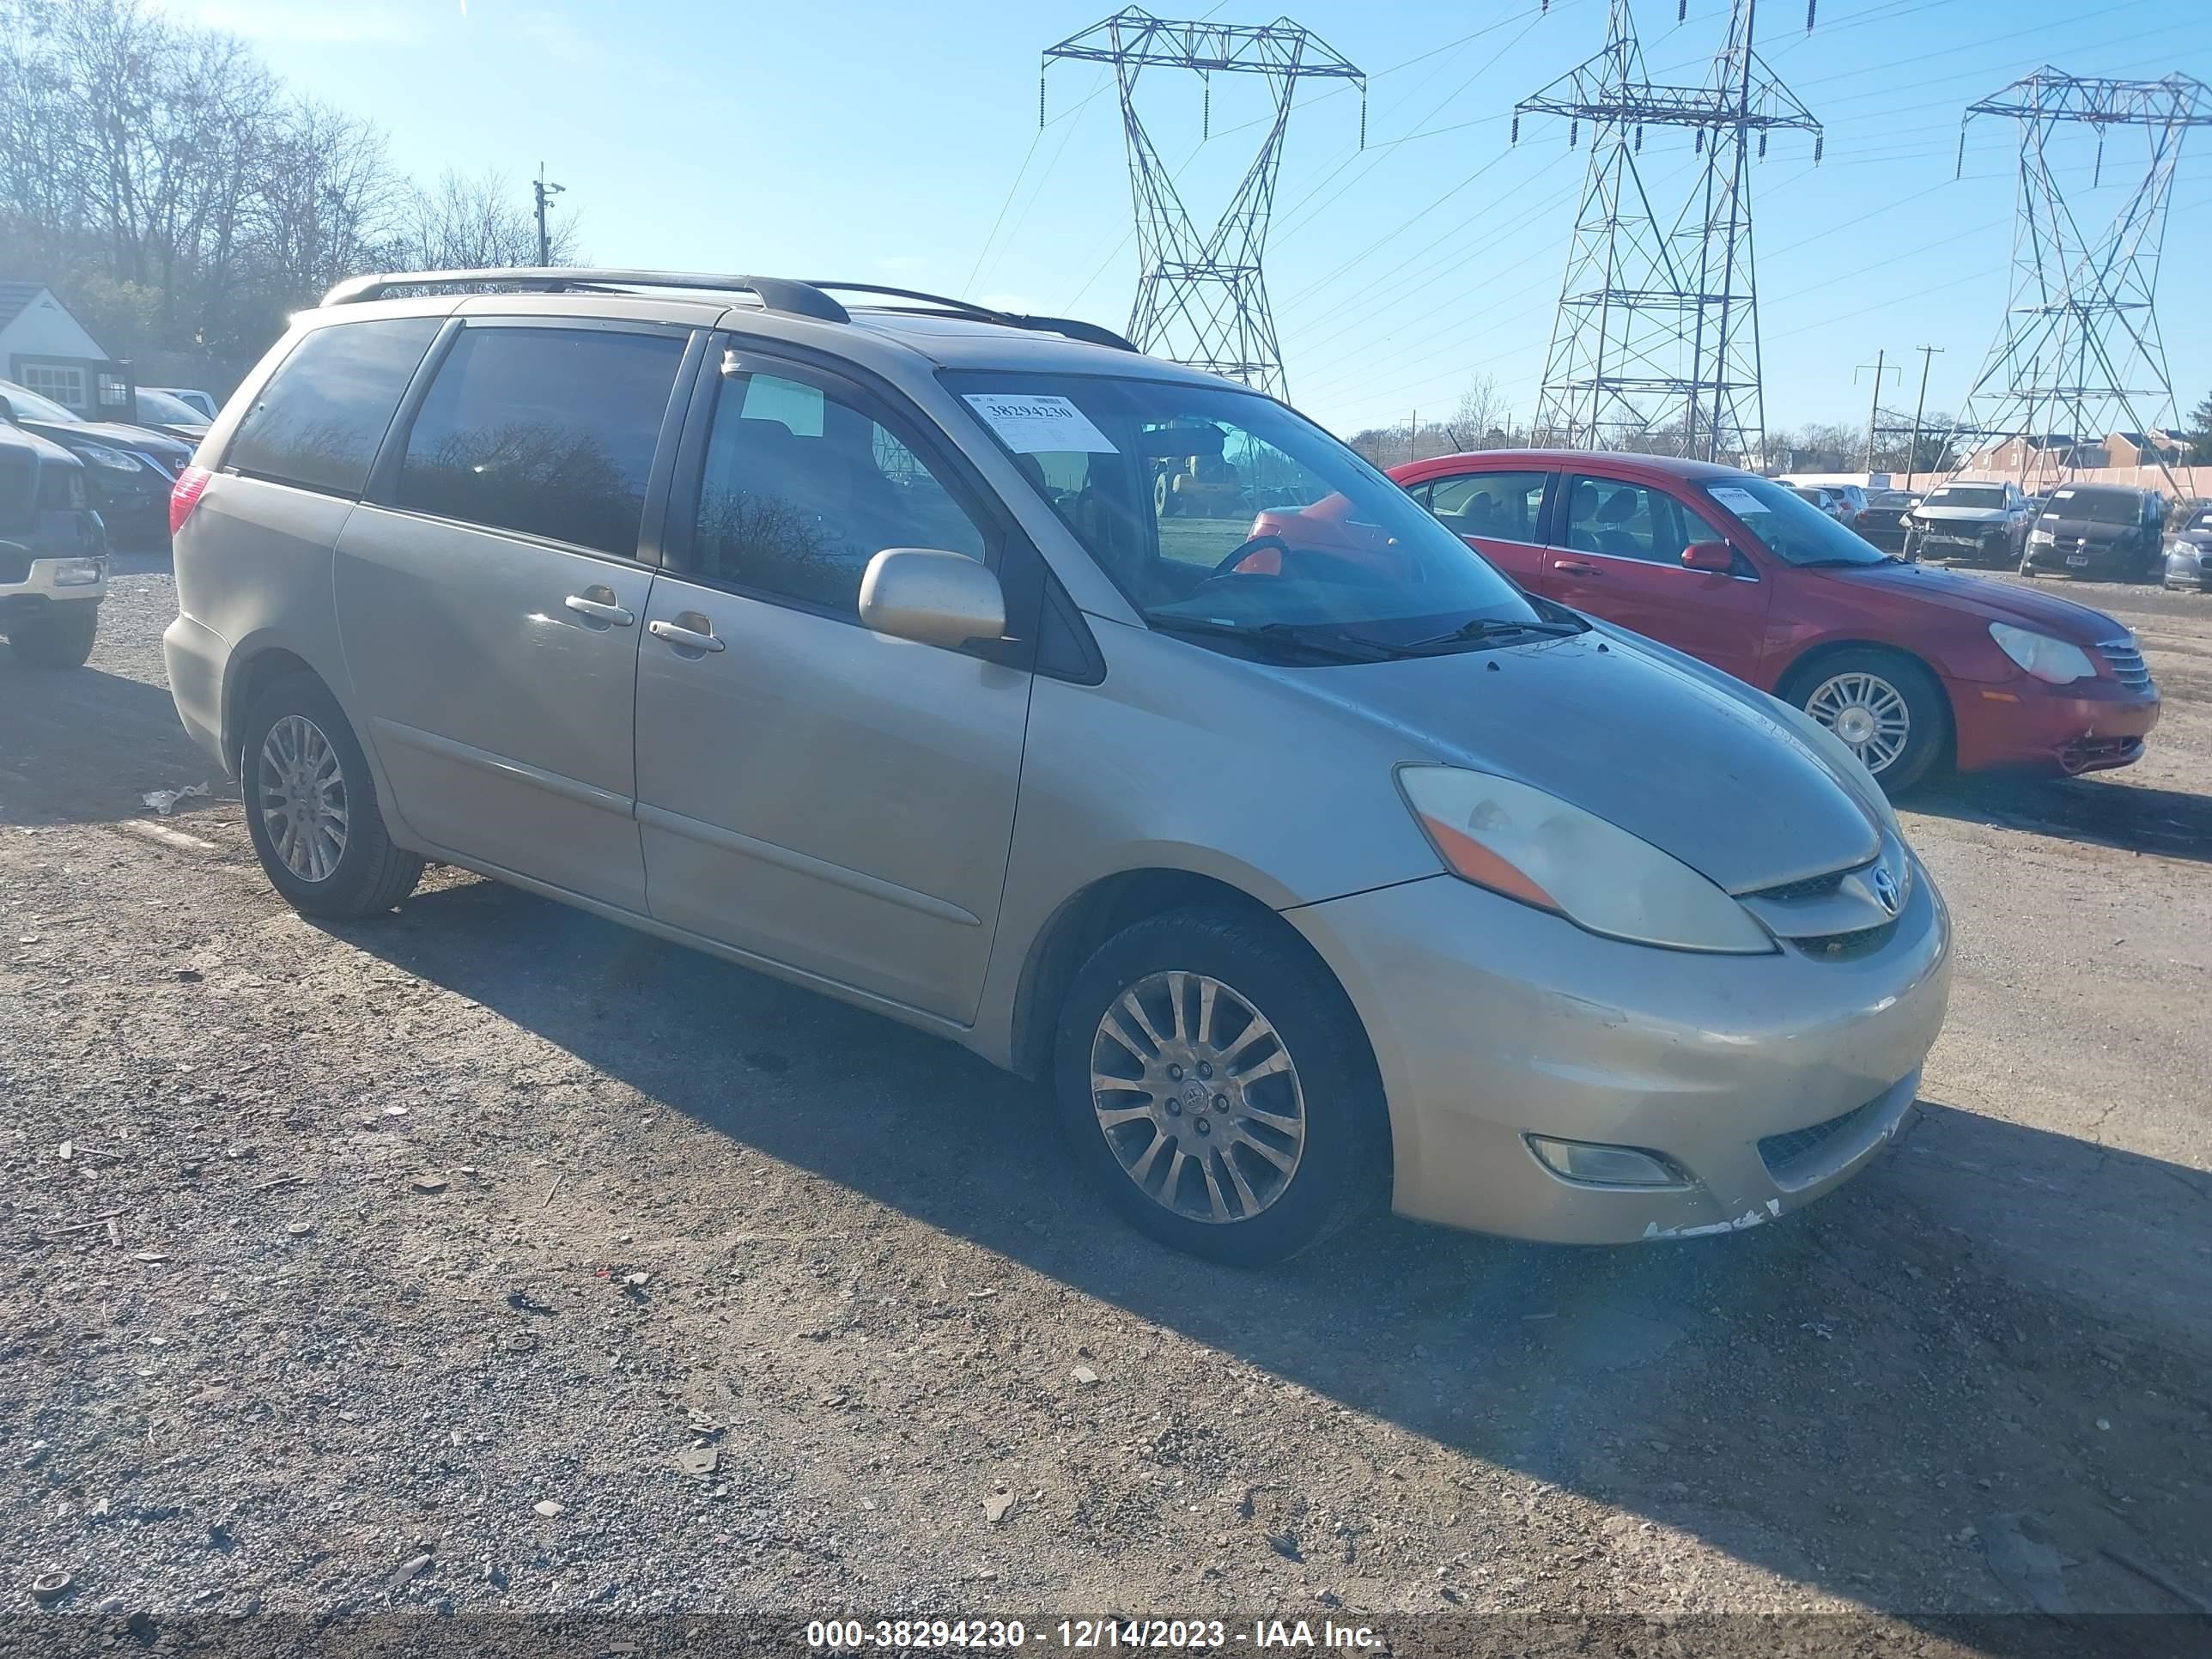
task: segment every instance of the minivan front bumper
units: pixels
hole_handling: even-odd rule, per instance
[[[1394,1137],[1394,1209],[1411,1217],[1493,1233],[1558,1243],[1608,1243],[1725,1231],[1759,1224],[1827,1193],[1864,1166],[1904,1121],[1947,1006],[1951,968],[1948,915],[1925,871],[1918,868],[1905,908],[1879,944],[1816,958],[1790,945],[1767,957],[1693,955],[1611,941],[1444,874],[1285,912],[1338,975],[1364,1022],[1382,1075]],[[1571,1182],[1547,1169],[1527,1143],[1530,1134],[1658,1152],[1686,1176],[1676,1188],[1601,1187]]]

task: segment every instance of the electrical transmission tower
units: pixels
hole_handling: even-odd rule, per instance
[[[1164,21],[1132,7],[1046,50],[1043,60],[1072,59],[1110,64],[1115,71],[1127,149],[1141,274],[1127,333],[1140,349],[1233,378],[1280,398],[1285,395],[1283,364],[1262,276],[1262,255],[1295,87],[1301,78],[1329,78],[1352,82],[1362,94],[1361,137],[1364,148],[1365,78],[1362,72],[1308,31],[1284,18],[1263,27]],[[1195,71],[1206,80],[1206,118],[1210,127],[1210,78],[1216,72],[1254,73],[1266,76],[1275,107],[1256,157],[1210,234],[1200,236],[1138,115],[1136,93],[1139,75],[1147,66]]]
[[[1516,106],[1513,136],[1523,114],[1565,116],[1571,147],[1587,124],[1592,143],[1535,422],[1539,441],[1578,447],[1622,448],[1757,463],[1765,444],[1754,283],[1749,169],[1777,129],[1811,132],[1820,159],[1821,125],[1773,76],[1752,47],[1757,0],[1733,0],[1727,35],[1704,86],[1656,85],[1647,78],[1628,0],[1611,0],[1607,43],[1599,53]],[[1690,129],[1703,165],[1690,194],[1666,220],[1647,189],[1639,162],[1646,127]]]
[[[1985,452],[1991,443],[2015,438],[2023,483],[2033,450],[2041,463],[2051,459],[2070,477],[2084,454],[2115,432],[2154,433],[2153,421],[2172,416],[2173,392],[2154,307],[2159,258],[2172,185],[2184,137],[2191,127],[2212,125],[2212,87],[2180,73],[2154,82],[2074,76],[2046,66],[1968,108],[1960,137],[1962,168],[1966,124],[1981,113],[2009,118],[2021,125],[2017,212],[2006,316],[1998,338],[1961,411],[1954,435]],[[2097,137],[2092,188],[2100,184],[2108,129],[2140,129],[2147,143],[2147,166],[2110,222],[2089,234],[2067,201],[2051,153],[2063,130],[2085,125]],[[2179,489],[2161,449],[2158,463],[2170,486]]]

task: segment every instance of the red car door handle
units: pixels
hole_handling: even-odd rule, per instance
[[[1596,568],[1583,562],[1571,560],[1553,560],[1551,566],[1553,570],[1563,573],[1581,575],[1594,576],[1599,574]]]

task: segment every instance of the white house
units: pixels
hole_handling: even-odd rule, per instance
[[[131,396],[130,376],[76,320],[48,289],[37,283],[0,280],[0,376],[51,398],[90,418],[127,418]]]

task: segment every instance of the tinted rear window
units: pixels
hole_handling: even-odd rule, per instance
[[[465,329],[439,369],[412,426],[398,489],[400,506],[629,556],[636,553],[645,489],[684,343],[672,335],[495,325]]]
[[[283,362],[240,422],[224,457],[225,465],[245,473],[330,493],[357,496],[404,389],[444,319],[423,316],[330,325],[307,335]]]

